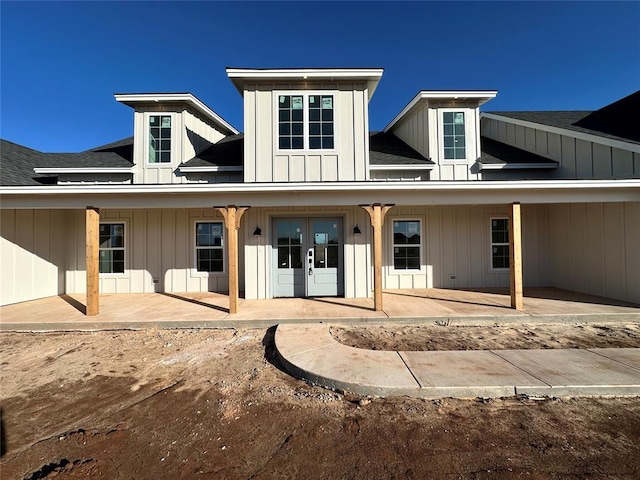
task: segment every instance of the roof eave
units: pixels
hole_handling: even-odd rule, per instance
[[[430,91],[422,90],[401,110],[383,130],[386,133],[391,129],[406,116],[407,116],[412,109],[424,100],[437,99],[450,99],[454,100],[465,99],[470,99],[477,100],[479,106],[494,98],[497,94],[497,90],[475,90],[463,91],[459,90],[445,91],[441,90],[437,91]]]
[[[138,104],[160,102],[178,102],[187,104],[219,126],[226,134],[236,134],[241,133],[211,109],[194,95],[190,93],[139,93],[135,94],[121,93],[114,94],[115,100],[133,108]]]
[[[384,68],[303,68],[281,69],[253,69],[228,67],[226,70],[228,76],[241,95],[244,93],[244,85],[249,82],[253,81],[282,80],[306,80],[310,81],[323,80],[331,81],[348,80],[363,80],[367,82],[369,100],[372,97],[384,72]]]

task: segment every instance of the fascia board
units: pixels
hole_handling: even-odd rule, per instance
[[[372,97],[384,72],[384,68],[346,68],[324,69],[305,68],[297,69],[259,69],[227,68],[226,71],[229,78],[240,93],[243,94],[244,84],[248,81],[279,80],[343,80],[347,79],[352,80],[366,80],[368,89],[369,99]]]
[[[484,164],[480,163],[480,170],[496,170],[519,169],[557,169],[559,165],[556,163],[516,163],[494,164]]]
[[[640,144],[632,143],[600,136],[598,135],[581,132],[573,130],[526,121],[504,116],[488,113],[481,112],[481,118],[487,118],[526,127],[570,137],[624,150],[636,153],[640,153]]]
[[[435,168],[435,164],[421,165],[410,164],[406,165],[397,165],[370,165],[370,170],[431,170]]]
[[[118,167],[114,168],[105,167],[101,168],[84,167],[78,168],[57,168],[53,167],[41,168],[37,167],[33,169],[36,174],[115,174],[122,174],[133,173],[135,167],[128,167],[122,168]]]
[[[637,189],[640,200],[640,179],[613,179],[611,180],[560,180],[446,181],[409,182],[403,181],[373,182],[310,182],[256,183],[192,184],[147,185],[141,184],[114,185],[16,186],[0,186],[0,195],[69,194],[120,194],[124,193],[137,194],[153,193],[170,194],[185,194],[213,192],[218,193],[267,193],[288,192],[292,193],[321,192],[415,191],[475,191],[480,192],[490,190],[503,189],[515,191],[533,189],[537,191],[545,191],[575,189]]]
[[[189,105],[211,120],[228,133],[234,134],[238,134],[239,131],[217,114],[205,104],[192,94],[188,93],[146,93],[142,94],[114,94],[115,100],[128,106],[132,106],[138,103],[163,102],[183,102]]]
[[[423,100],[436,99],[455,99],[460,97],[478,99],[480,106],[493,98],[497,95],[497,90],[478,91],[480,90],[468,91],[423,91],[418,92],[418,93],[392,120],[382,131],[387,132],[396,124],[404,118],[417,104]]]
[[[242,166],[209,166],[191,167],[187,167],[181,166],[180,169],[181,172],[190,173],[218,172],[220,172],[244,171]]]

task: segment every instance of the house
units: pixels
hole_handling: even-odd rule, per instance
[[[496,96],[496,91],[419,91],[381,132],[370,132],[368,107],[384,72],[381,68],[227,69],[227,75],[245,101],[243,134],[190,93],[148,94],[115,94],[115,100],[133,110],[133,136],[80,153],[44,153],[3,140],[1,147],[1,305],[67,293],[87,293],[87,315],[98,313],[100,293],[229,291],[231,313],[237,312],[239,292],[249,299],[317,296],[374,297],[376,309],[382,309],[382,289],[511,287],[512,307],[521,308],[523,286],[553,286],[640,304],[640,135],[633,119],[640,109],[640,91],[594,112],[480,112],[480,107]]]

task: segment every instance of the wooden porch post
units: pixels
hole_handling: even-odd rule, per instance
[[[99,314],[99,209],[91,206],[86,206],[86,213],[85,229],[86,241],[86,303],[85,316],[93,316]]]
[[[374,265],[374,307],[375,311],[383,311],[382,286],[382,228],[384,224],[384,219],[387,213],[394,205],[383,206],[380,204],[375,204],[370,206],[366,205],[360,205],[369,214],[373,231],[373,239],[374,249],[373,253]]]
[[[238,230],[240,226],[240,221],[242,216],[250,207],[236,207],[234,204],[227,207],[215,207],[224,216],[227,235],[227,257],[229,292],[229,313],[233,314],[237,313],[239,302],[238,265]]]
[[[510,207],[509,226],[510,278],[511,307],[517,310],[523,310],[523,288],[522,265],[521,219],[521,206],[519,202],[514,202]]]

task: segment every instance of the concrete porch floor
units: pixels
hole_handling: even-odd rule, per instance
[[[620,321],[640,321],[640,306],[609,299],[553,288],[525,288],[524,310],[519,312],[510,308],[510,297],[507,289],[484,290],[480,291],[437,289],[384,290],[384,312],[373,311],[373,299],[351,299],[327,297],[306,299],[296,298],[240,301],[239,313],[232,315],[228,313],[228,296],[214,293],[192,293],[106,294],[100,295],[100,314],[92,317],[84,316],[84,295],[63,295],[0,307],[0,330],[79,330],[158,327],[163,328],[237,328],[264,327],[282,323],[329,321],[333,323],[404,323],[444,321],[458,323],[515,322]]]

